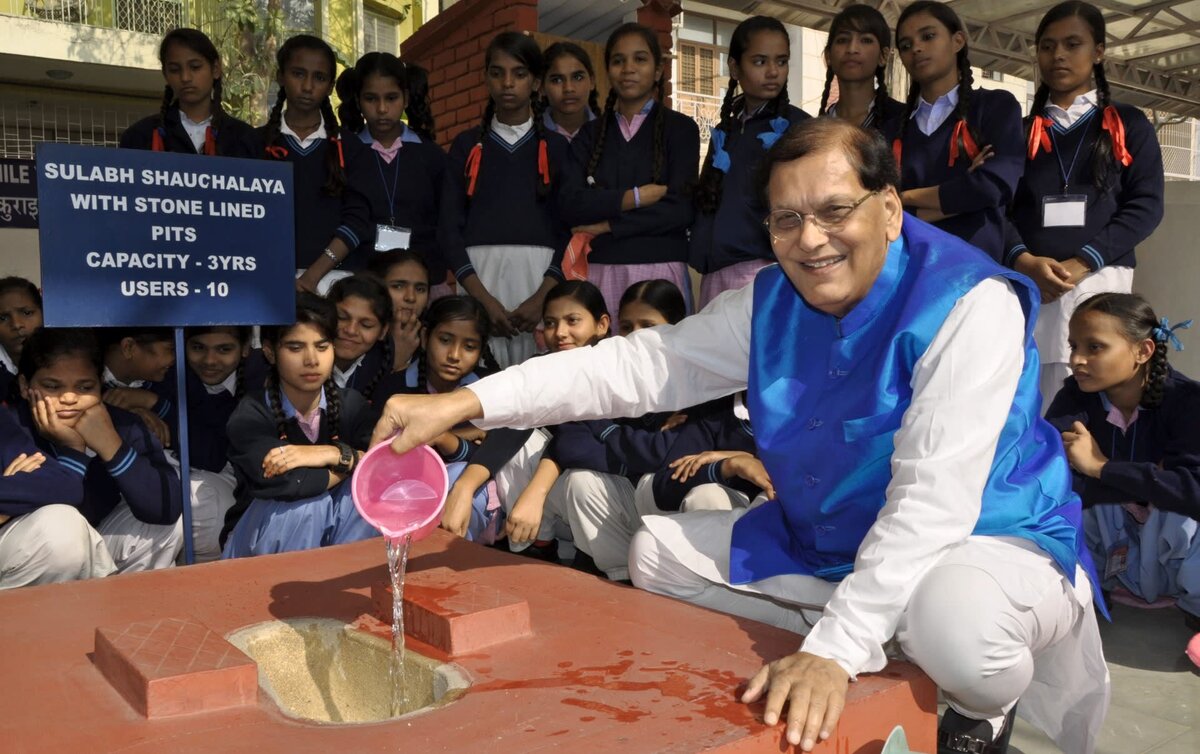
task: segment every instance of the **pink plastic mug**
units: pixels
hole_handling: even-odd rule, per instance
[[[409,535],[414,541],[423,538],[438,526],[449,488],[446,467],[439,455],[428,446],[420,446],[402,455],[392,452],[389,441],[381,443],[368,451],[360,461],[352,477],[352,497],[359,514],[389,539],[403,539]]]

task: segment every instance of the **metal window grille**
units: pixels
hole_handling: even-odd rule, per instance
[[[1159,126],[1157,131],[1162,153],[1165,173],[1168,180],[1200,180],[1200,173],[1197,169],[1200,158],[1196,151],[1197,141],[1197,119],[1188,119],[1181,122],[1169,122]]]
[[[42,91],[0,90],[0,158],[34,158],[36,144],[44,142],[107,146],[116,146],[120,135],[129,125],[157,110],[158,103],[150,100],[116,97],[108,97],[85,101],[79,92],[49,95]]]
[[[399,54],[398,24],[395,20],[383,15],[366,10],[364,14],[364,52],[378,51]]]
[[[84,0],[25,0],[25,8],[30,16],[47,20],[75,23],[86,23],[88,14],[88,3]]]
[[[184,25],[186,16],[183,0],[117,0],[115,7],[115,28],[153,34],[157,36]]]
[[[702,47],[698,49],[699,57],[699,68],[698,93],[709,96],[714,96],[714,69],[715,51],[711,48]]]
[[[695,44],[680,44],[680,89],[685,92],[696,92],[697,82],[697,48]]]

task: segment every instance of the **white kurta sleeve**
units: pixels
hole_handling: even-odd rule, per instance
[[[881,670],[887,663],[883,645],[891,638],[917,584],[950,546],[965,540],[975,528],[981,509],[981,498],[1024,363],[1024,315],[1018,299],[1007,281],[993,277],[980,283],[959,300],[916,365],[912,379],[913,399],[896,434],[885,504],[858,550],[853,572],[841,582],[803,645],[804,651],[834,660],[851,675]]]
[[[649,412],[683,409],[745,389],[747,385],[753,284],[740,290],[723,294],[698,314],[686,318],[675,326],[663,326],[639,331],[628,337],[610,337],[591,347],[535,358],[469,385],[483,406],[484,418],[473,423],[482,428],[510,427],[523,428],[558,424],[575,420],[640,416]]]

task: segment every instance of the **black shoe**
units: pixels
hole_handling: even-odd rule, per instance
[[[607,574],[598,568],[593,558],[581,549],[577,548],[574,558],[571,563],[571,567],[582,572],[597,576],[601,578],[607,578]]]
[[[947,709],[939,724],[937,737],[938,745],[937,754],[1005,754],[1008,750],[1008,745],[1015,719],[1016,704],[1005,717],[1004,725],[999,734],[993,737],[990,722],[983,720],[977,720],[965,717],[951,708]]]

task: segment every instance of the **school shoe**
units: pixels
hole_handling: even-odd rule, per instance
[[[991,725],[988,721],[968,718],[948,707],[939,724],[937,737],[938,745],[937,754],[1006,754],[1015,718],[1016,704],[1005,717],[1003,729],[993,739]]]

